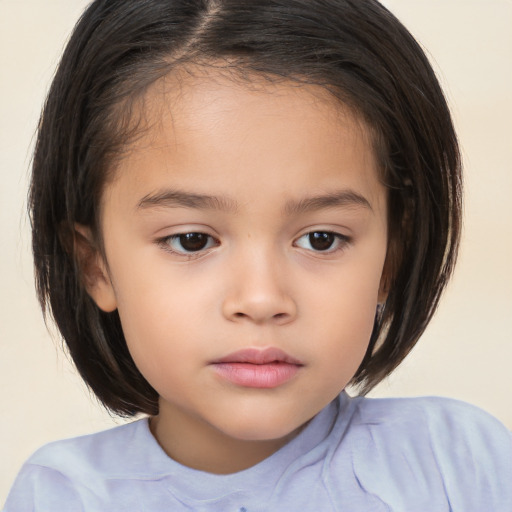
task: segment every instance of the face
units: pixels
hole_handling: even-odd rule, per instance
[[[289,83],[244,86],[221,76],[182,79],[178,94],[170,82],[149,92],[145,102],[149,127],[126,155],[102,196],[101,224],[106,260],[100,262],[104,277],[88,290],[103,310],[118,309],[129,350],[139,370],[160,395],[159,433],[183,440],[201,434],[202,443],[219,436],[241,442],[284,442],[339,394],[354,375],[366,351],[373,326],[387,246],[386,201],[367,130],[348,110],[340,107],[320,88]]]

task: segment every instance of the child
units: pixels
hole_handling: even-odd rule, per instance
[[[495,419],[467,405],[440,399],[351,399],[343,390],[349,384],[358,385],[362,395],[390,373],[412,349],[431,317],[455,263],[460,231],[461,178],[458,148],[447,106],[432,70],[417,43],[390,13],[373,0],[264,0],[258,1],[96,0],[86,11],[68,44],[42,115],[34,161],[30,201],[38,291],[44,309],[52,314],[85,381],[111,412],[131,416],[141,412],[148,417],[103,433],[51,444],[37,452],[23,467],[6,502],[5,511],[192,510],[217,511],[297,510],[402,511],[512,511],[512,439]]]

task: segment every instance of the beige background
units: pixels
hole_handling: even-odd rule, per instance
[[[510,402],[512,347],[512,63],[512,0],[387,0],[387,4],[428,50],[447,92],[459,132],[466,166],[466,203],[464,243],[457,273],[436,317],[419,345],[401,368],[375,391],[374,395],[413,395],[434,394],[454,397],[475,403],[500,418],[508,427],[512,427],[512,409]],[[87,2],[83,0],[0,0],[0,234],[0,395],[1,399],[0,444],[0,505],[22,463],[38,446],[53,439],[85,433],[108,427],[118,421],[110,417],[90,398],[69,364],[45,329],[33,291],[28,223],[25,213],[25,200],[31,143],[41,104],[67,35]]]

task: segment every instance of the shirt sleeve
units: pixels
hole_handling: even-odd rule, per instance
[[[449,512],[512,512],[512,435],[499,421],[476,407],[455,400],[435,398],[393,399],[376,399],[363,402],[353,440],[351,456],[354,474],[361,488],[382,502],[382,507],[397,512],[422,511]]]
[[[451,508],[455,511],[476,510],[487,510],[495,512],[512,512],[512,434],[495,418],[475,407],[464,403],[445,400],[446,407],[433,407],[427,420],[432,445],[439,468],[443,473],[445,485],[450,497]]]
[[[27,463],[21,469],[7,498],[3,512],[54,512],[58,511],[77,512],[84,512],[77,493],[74,489],[72,484],[64,475],[53,469],[42,466]]]

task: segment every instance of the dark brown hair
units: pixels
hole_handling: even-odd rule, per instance
[[[72,243],[75,223],[89,226],[99,241],[98,218],[100,194],[116,159],[138,130],[133,120],[134,105],[152,83],[181,66],[221,61],[239,77],[263,76],[321,85],[340,101],[352,108],[371,129],[389,197],[389,242],[386,277],[388,296],[384,307],[377,312],[374,329],[365,358],[352,381],[365,393],[393,370],[411,350],[431,318],[453,268],[459,242],[461,218],[461,178],[458,146],[448,107],[434,73],[422,49],[401,23],[376,0],[95,0],[85,11],[67,44],[42,113],[35,152],[29,202],[38,295],[44,312],[52,314],[81,376],[107,408],[119,414],[158,413],[158,395],[139,372],[128,351],[117,312],[103,313],[86,293]]]

